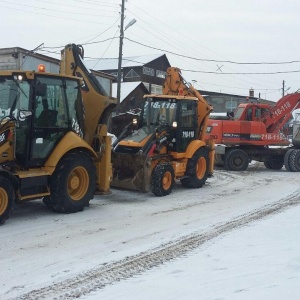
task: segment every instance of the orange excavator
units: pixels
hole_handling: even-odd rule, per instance
[[[263,162],[267,169],[281,169],[284,164],[288,171],[300,171],[300,154],[298,148],[300,148],[300,134],[299,130],[294,136],[292,143],[288,138],[288,134],[284,134],[284,127],[292,117],[292,112],[300,107],[300,93],[297,92],[283,97],[273,106],[265,104],[253,103],[244,103],[239,105],[232,118],[225,120],[209,119],[206,134],[206,139],[213,138],[216,144],[216,164],[224,165],[225,169],[235,171],[241,171],[246,170],[251,160]]]

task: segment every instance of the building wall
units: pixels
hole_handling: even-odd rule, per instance
[[[18,59],[14,58],[11,53],[9,54],[0,54],[0,69],[3,70],[14,70],[19,69],[19,64]]]
[[[33,70],[38,71],[38,64],[44,64],[47,72],[59,74],[59,60],[43,55],[31,52],[25,49],[17,47],[13,48],[6,48],[0,49],[0,70]],[[107,74],[101,74],[101,72],[92,71],[101,85],[102,85],[108,95],[112,96],[112,82],[113,78]]]
[[[28,55],[21,55],[20,58],[19,62],[20,70],[33,70],[37,71],[38,69],[38,65],[40,64],[44,64],[46,72],[55,73],[59,73],[59,65],[55,63],[46,61],[45,60],[34,57],[32,57]]]
[[[244,96],[218,93],[213,92],[203,91],[198,91],[204,96],[208,103],[212,105],[213,107],[213,111],[216,112],[234,112],[235,110],[239,105],[239,104],[248,102],[259,103],[274,105],[274,102],[263,99],[259,99],[255,97]]]

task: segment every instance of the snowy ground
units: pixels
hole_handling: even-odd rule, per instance
[[[246,172],[228,172],[216,169],[215,174],[201,190],[185,190],[178,183],[171,195],[161,198],[135,192],[115,190],[109,195],[95,198],[84,212],[68,215],[54,214],[47,210],[40,201],[27,202],[20,206],[4,226],[0,227],[1,240],[0,263],[0,299],[73,299],[78,297],[85,300],[104,299],[298,299],[300,292],[300,243],[298,238],[300,226],[300,180],[299,173],[266,170],[259,164],[255,164]]]

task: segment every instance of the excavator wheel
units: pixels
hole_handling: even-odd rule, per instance
[[[185,175],[189,176],[180,180],[183,187],[190,188],[198,188],[202,187],[205,183],[207,179],[208,175],[209,167],[208,153],[208,149],[203,147],[202,147],[195,152],[192,158],[188,160],[186,171]]]
[[[173,167],[169,164],[165,163],[162,163],[157,165],[154,169],[152,173],[151,180],[151,190],[154,195],[159,196],[165,196],[171,193],[173,187],[174,181],[174,171]]]
[[[265,167],[268,169],[280,170],[283,166],[284,165],[284,161],[283,157],[279,156],[270,156],[269,159],[264,162]]]
[[[292,171],[290,163],[290,156],[293,151],[294,151],[294,149],[290,149],[285,153],[284,160],[284,165],[287,171],[291,172]]]
[[[63,213],[74,213],[83,210],[85,206],[88,206],[90,201],[93,197],[95,189],[96,178],[95,167],[91,158],[86,152],[71,152],[62,158],[57,167],[50,180],[50,189],[51,195],[43,199],[44,203],[53,211]]]
[[[289,164],[291,171],[295,172],[299,172],[300,170],[300,149],[295,149],[290,153],[289,158]]]
[[[247,169],[249,164],[249,158],[246,152],[240,149],[231,149],[233,150],[229,150],[225,155],[224,163],[225,169],[232,171],[243,171]]]
[[[11,213],[14,204],[15,196],[14,190],[12,185],[10,181],[7,179],[1,176],[0,179],[0,225],[4,224],[5,222],[9,217]]]

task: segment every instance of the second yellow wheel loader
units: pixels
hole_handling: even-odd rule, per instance
[[[183,79],[179,68],[169,67],[167,72],[162,95],[145,95],[144,104],[140,118],[127,126],[113,145],[112,161],[113,165],[113,177],[112,186],[146,192],[151,190],[155,196],[164,196],[170,194],[175,180],[180,180],[183,187],[192,188],[198,188],[204,185],[208,177],[213,174],[214,156],[214,145],[213,140],[204,140],[208,118],[212,108],[197,90]]]

